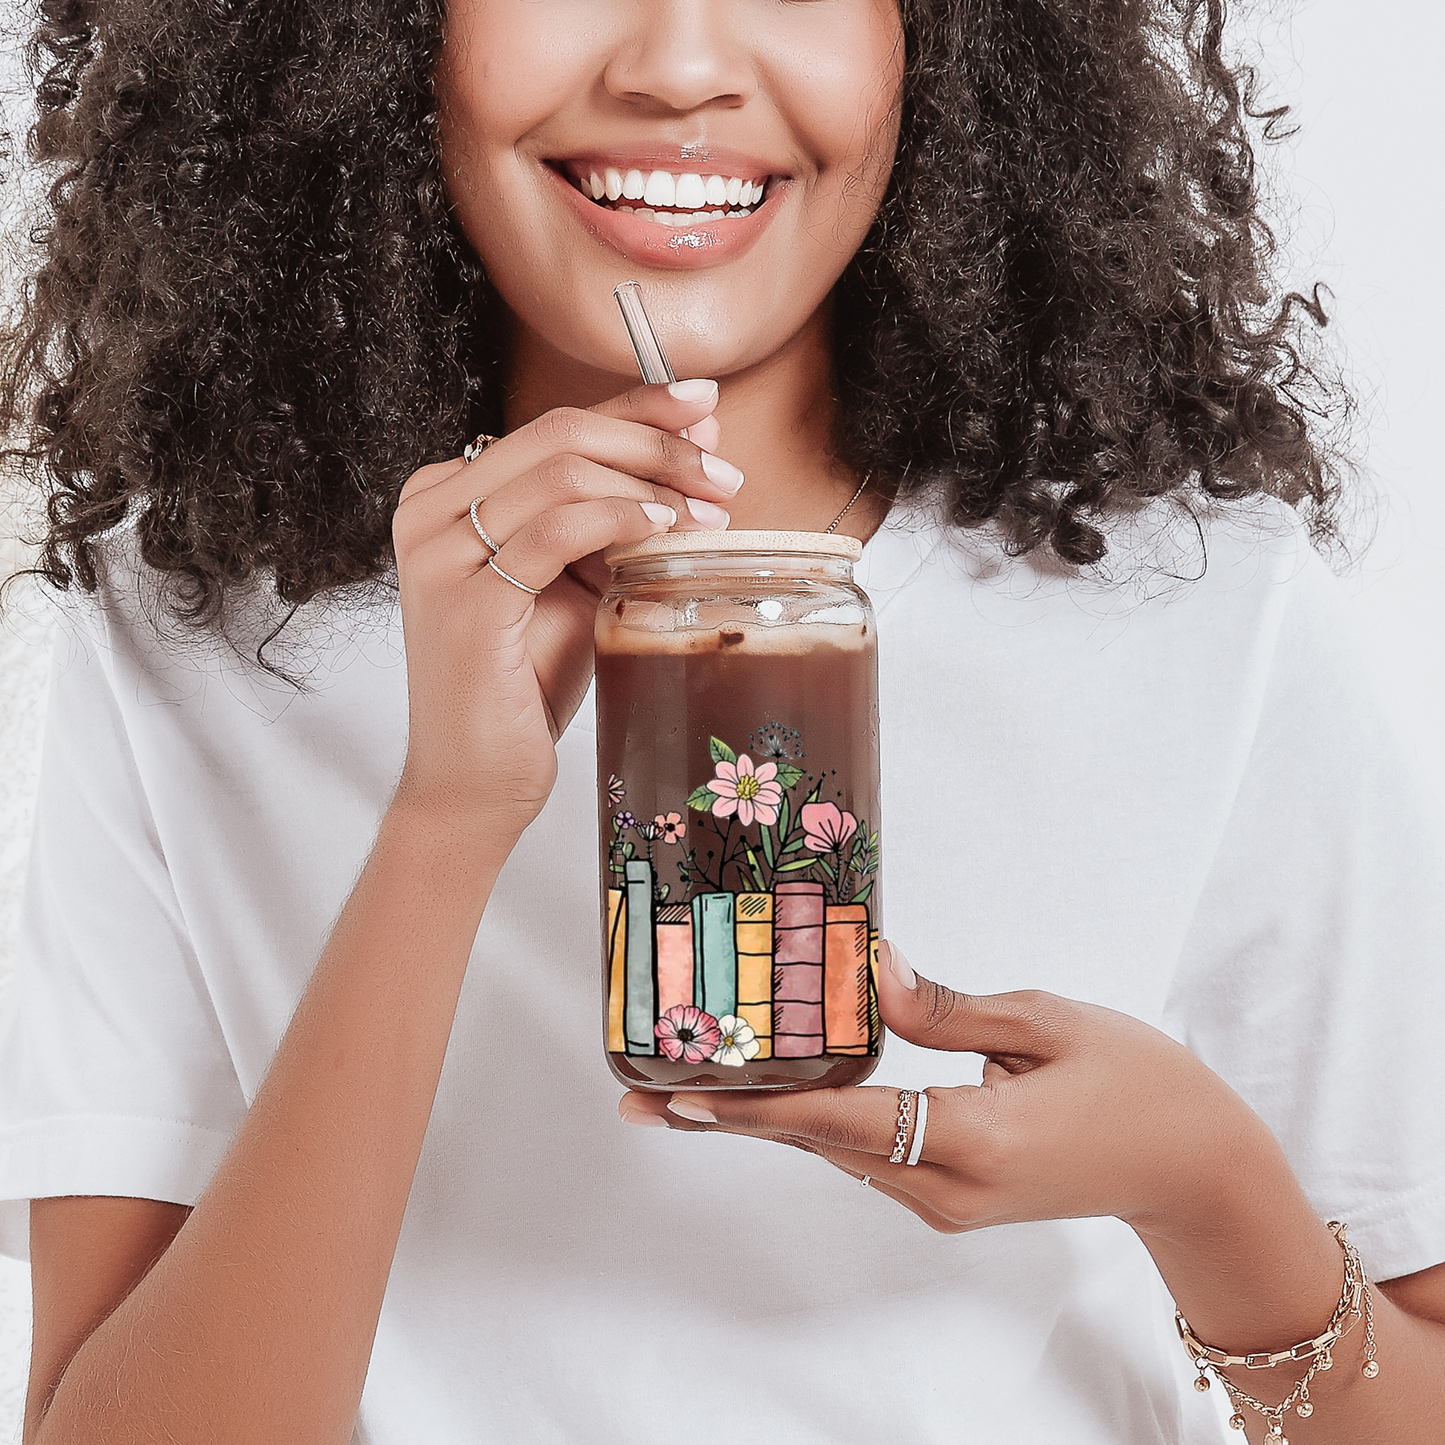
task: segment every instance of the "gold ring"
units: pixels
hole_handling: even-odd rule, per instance
[[[481,453],[502,438],[485,433],[481,433],[470,443],[465,446],[463,450],[464,463],[469,464],[475,460]]]
[[[493,555],[500,551],[500,547],[490,536],[481,525],[478,513],[479,506],[484,499],[479,497],[472,499],[469,509],[470,520],[477,534]]]
[[[534,597],[540,595],[542,589],[531,587],[497,566],[495,554],[486,564],[504,580],[513,586]]]

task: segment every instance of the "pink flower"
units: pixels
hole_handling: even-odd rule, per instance
[[[677,843],[686,836],[687,826],[678,812],[672,812],[665,815],[657,815],[654,821],[662,840],[667,843]]]
[[[676,1005],[665,1012],[655,1024],[655,1034],[662,1052],[670,1060],[697,1063],[708,1060],[719,1047],[722,1035],[718,1022],[714,1017],[693,1005]]]
[[[782,798],[782,787],[775,780],[778,766],[773,761],[765,762],[756,768],[747,754],[738,755],[736,764],[723,761],[716,762],[716,775],[706,786],[718,797],[712,808],[713,815],[725,817],[735,813],[743,827],[749,826],[756,819],[760,824],[769,825],[776,823]]]
[[[625,783],[615,774],[609,774],[607,789],[609,804],[614,806],[620,803],[625,795]]]
[[[806,834],[805,845],[809,850],[820,853],[839,852],[857,830],[857,820],[851,812],[841,811],[833,802],[804,804],[801,810],[801,820]]]

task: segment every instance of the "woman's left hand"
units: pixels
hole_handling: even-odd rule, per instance
[[[1290,1169],[1267,1126],[1224,1081],[1168,1035],[1122,1013],[1040,992],[971,997],[916,976],[898,951],[885,943],[879,984],[881,1016],[894,1033],[925,1048],[982,1053],[986,1059],[982,1085],[928,1088],[929,1107],[921,1158],[915,1166],[891,1163],[900,1099],[897,1088],[854,1087],[773,1094],[753,1091],[625,1095],[619,1109],[627,1122],[750,1135],[807,1150],[897,1200],[938,1231],[956,1232],[1009,1222],[1114,1215],[1146,1233],[1194,1232],[1230,1211],[1225,1198],[1241,1184]]]

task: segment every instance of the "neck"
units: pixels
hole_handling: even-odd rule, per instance
[[[861,478],[833,457],[832,438],[837,409],[826,315],[820,311],[778,351],[757,363],[721,377],[716,415],[722,434],[716,451],[743,471],[747,480],[730,507],[733,529],[825,530],[853,496]],[[557,406],[591,406],[639,384],[635,376],[623,377],[584,366],[556,349],[520,323],[515,330],[505,418],[508,432]],[[887,503],[867,492],[850,507],[835,531],[865,539],[880,525]]]

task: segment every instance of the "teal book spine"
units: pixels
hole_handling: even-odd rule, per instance
[[[706,1012],[717,1019],[736,1014],[738,978],[734,896],[730,893],[712,893],[698,895],[692,900],[694,959],[694,1000]]]
[[[628,1054],[656,1055],[655,1033],[657,993],[654,923],[654,871],[650,862],[633,860],[626,864],[626,902],[628,921],[626,944],[625,1029]]]

